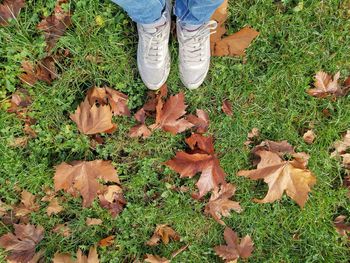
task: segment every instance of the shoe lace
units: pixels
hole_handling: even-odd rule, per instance
[[[211,31],[216,29],[217,27],[217,22],[212,20],[207,23],[206,23],[196,30],[197,31],[194,35],[190,33],[183,33],[187,30],[182,30],[182,35],[184,38],[183,46],[182,48],[184,60],[186,62],[199,62],[204,61],[203,55],[204,56],[205,55],[204,46],[205,42],[207,41],[211,34],[213,34],[217,31]]]
[[[163,46],[165,30],[165,25],[161,26],[158,27],[158,28],[150,30],[143,28],[145,38],[146,38],[147,45],[146,43],[146,49],[144,55],[145,60],[149,63],[152,64],[156,64],[161,61],[162,61],[164,50]]]

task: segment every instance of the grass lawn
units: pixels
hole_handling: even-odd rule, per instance
[[[227,176],[227,180],[237,186],[237,192],[234,199],[240,202],[244,211],[240,214],[233,212],[223,221],[242,236],[251,235],[256,247],[249,262],[349,262],[350,252],[345,239],[340,237],[332,225],[334,218],[341,214],[350,216],[350,207],[347,192],[341,186],[344,172],[339,161],[330,158],[330,147],[350,126],[350,110],[349,95],[336,101],[312,98],[305,91],[312,84],[314,74],[321,69],[330,73],[340,71],[343,77],[350,74],[350,1],[332,0],[327,1],[305,0],[302,7],[296,0],[273,1],[231,0],[229,8],[230,16],[227,23],[230,34],[249,24],[261,33],[247,51],[246,58],[213,58],[208,79],[198,91],[186,91],[179,78],[176,39],[171,39],[172,68],[168,83],[172,95],[184,90],[189,113],[194,113],[197,108],[208,111],[211,121],[209,133],[215,136],[215,147]],[[34,87],[22,85],[17,77],[21,70],[21,62],[26,58],[34,62],[45,57],[45,37],[35,28],[40,20],[51,13],[55,5],[56,0],[28,0],[17,21],[0,28],[0,99],[3,103],[17,88],[24,86],[30,93],[34,103],[30,107],[30,116],[38,121],[32,128],[39,134],[24,148],[9,147],[14,138],[23,135],[22,122],[13,114],[7,113],[3,104],[0,113],[0,197],[3,202],[15,205],[21,198],[14,189],[18,186],[40,197],[44,196],[42,186],[53,186],[54,166],[64,162],[99,159],[112,160],[118,171],[128,204],[122,213],[115,219],[95,201],[91,208],[82,208],[80,199],[67,194],[63,212],[49,217],[45,209],[47,203],[43,202],[39,211],[31,214],[31,223],[45,227],[45,237],[37,249],[44,248],[48,263],[56,251],[75,254],[78,248],[85,251],[104,237],[116,235],[115,245],[98,249],[101,262],[131,262],[137,258],[141,260],[146,253],[157,254],[169,258],[172,252],[186,244],[190,244],[187,250],[175,257],[171,262],[221,262],[212,249],[215,245],[223,244],[223,226],[203,214],[204,203],[191,198],[190,193],[178,193],[169,189],[169,185],[186,186],[195,191],[195,179],[181,178],[162,163],[175,156],[175,151],[186,149],[184,139],[190,132],[175,136],[159,130],[146,140],[130,139],[126,134],[135,121],[126,117],[117,117],[118,129],[113,135],[105,135],[106,142],[95,149],[90,148],[88,137],[78,132],[77,126],[68,117],[83,99],[88,88],[94,85],[108,85],[129,95],[129,107],[134,111],[145,103],[147,91],[138,74],[135,57],[137,38],[135,25],[119,7],[107,0],[74,0],[69,7],[74,10],[73,25],[59,41],[55,49],[66,48],[72,54],[59,64],[59,77],[51,86],[39,81]],[[291,199],[284,195],[281,201],[270,204],[258,204],[251,201],[255,197],[262,198],[267,192],[267,184],[236,176],[237,171],[251,168],[248,149],[243,145],[249,131],[254,127],[261,129],[261,139],[288,140],[296,149],[311,154],[309,169],[315,173],[317,180],[304,209],[300,209]],[[181,241],[150,248],[144,244],[151,236],[156,224],[170,224],[181,236]],[[66,238],[50,231],[54,226],[66,222],[73,232]],[[309,145],[302,140],[303,133],[312,125],[317,135],[316,143]],[[222,114],[221,103],[225,98],[233,102],[234,117]],[[86,217],[103,219],[101,226],[85,226]],[[102,63],[96,63],[85,60],[87,55],[100,57]],[[13,230],[0,222],[0,235]],[[5,261],[5,253],[0,251],[0,262]],[[331,113],[328,117],[321,113],[325,108]]]

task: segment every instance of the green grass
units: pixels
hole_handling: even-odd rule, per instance
[[[240,58],[213,58],[209,76],[202,87],[194,92],[186,91],[179,79],[177,67],[177,40],[171,39],[172,69],[168,82],[171,94],[185,90],[188,112],[194,113],[197,108],[205,109],[211,117],[210,133],[216,137],[215,146],[229,182],[236,184],[238,189],[235,199],[240,202],[244,211],[240,214],[233,213],[224,221],[242,236],[250,233],[255,243],[255,250],[249,262],[348,262],[350,255],[346,240],[339,237],[331,223],[338,214],[350,215],[349,199],[345,190],[340,187],[344,173],[339,162],[330,158],[330,147],[350,126],[350,109],[349,96],[335,101],[315,99],[304,93],[312,82],[315,72],[322,69],[331,73],[341,71],[343,77],[350,74],[350,2],[338,0],[321,1],[305,0],[303,9],[296,12],[297,1],[260,1],[244,0],[230,2],[229,32],[234,32],[249,24],[261,33],[247,52],[246,63]],[[223,227],[203,214],[204,203],[192,200],[189,193],[177,193],[167,189],[167,185],[188,186],[195,191],[195,180],[183,179],[162,164],[185,146],[184,139],[188,133],[174,136],[161,131],[156,132],[147,140],[128,139],[127,134],[134,121],[128,118],[118,116],[119,131],[106,137],[106,143],[95,150],[90,149],[88,137],[79,133],[76,126],[69,118],[69,113],[74,111],[90,86],[107,84],[129,95],[129,106],[134,111],[145,102],[146,89],[138,74],[135,60],[137,37],[135,26],[117,6],[106,0],[74,0],[70,7],[74,10],[73,25],[55,47],[69,49],[72,55],[64,59],[59,66],[60,77],[50,86],[41,82],[32,87],[27,87],[34,101],[30,108],[31,116],[38,121],[33,127],[39,136],[31,140],[26,148],[12,148],[8,146],[14,137],[23,136],[22,125],[15,115],[0,110],[0,199],[9,204],[16,204],[20,198],[13,188],[19,186],[42,198],[42,186],[53,186],[54,166],[64,161],[101,159],[112,160],[118,170],[128,203],[121,215],[114,219],[95,202],[91,208],[82,209],[81,199],[68,196],[62,213],[48,218],[45,211],[46,203],[42,203],[41,210],[31,215],[31,223],[43,225],[47,233],[37,249],[44,248],[48,263],[56,251],[74,253],[79,247],[85,251],[104,237],[116,234],[116,242],[112,247],[98,249],[102,262],[131,262],[147,253],[151,253],[169,257],[172,252],[185,244],[190,244],[189,248],[177,256],[172,262],[221,262],[211,247],[223,243]],[[286,140],[311,155],[309,167],[317,175],[317,182],[304,209],[300,208],[285,195],[281,201],[270,204],[257,204],[250,201],[256,197],[263,197],[267,190],[266,184],[235,176],[238,170],[250,168],[249,152],[243,145],[248,132],[255,126],[261,130],[261,139]],[[54,0],[29,0],[19,18],[8,27],[0,29],[0,99],[3,100],[21,85],[17,77],[20,71],[20,63],[25,58],[35,61],[45,57],[45,44],[43,35],[35,29],[43,15],[50,14],[55,4]],[[150,248],[144,244],[152,234],[156,224],[169,224],[181,235],[182,241]],[[49,231],[56,225],[65,221],[73,231],[67,239]],[[302,134],[313,124],[318,138],[312,146],[303,143]],[[220,109],[223,98],[233,101],[234,118],[224,115]],[[104,225],[89,227],[85,226],[86,217],[103,218]],[[98,65],[85,60],[86,55],[98,56],[104,61]],[[0,223],[0,235],[12,230]],[[105,24],[99,27],[95,20],[99,15]],[[322,109],[328,109],[331,114],[328,118],[322,114]],[[0,259],[4,260],[5,254],[0,252]]]

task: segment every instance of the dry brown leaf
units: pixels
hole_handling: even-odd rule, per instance
[[[152,134],[151,130],[144,124],[138,124],[130,129],[129,134],[128,134],[130,138],[136,138],[143,137],[141,138],[145,139],[151,136]]]
[[[102,105],[98,107],[94,104],[91,106],[87,97],[80,105],[75,112],[75,113],[70,115],[70,118],[77,124],[79,131],[85,134],[91,135],[99,133],[113,133],[116,129],[116,125],[112,123],[112,113],[109,105],[102,106]]]
[[[230,210],[233,210],[239,213],[242,211],[241,207],[239,203],[231,200],[230,199],[234,194],[237,188],[233,185],[228,183],[229,184],[226,184],[222,185],[220,190],[216,189],[213,190],[212,194],[208,203],[205,208],[205,212],[206,214],[210,214],[219,224],[224,225],[226,224],[221,220],[222,215],[226,217],[230,215]]]
[[[338,72],[333,76],[332,76],[325,72],[321,71],[320,71],[316,73],[315,77],[314,88],[307,90],[307,93],[312,96],[322,98],[332,95],[336,96],[334,97],[339,97],[347,95],[347,94],[350,90],[350,84],[349,86],[346,79],[342,86],[339,82],[340,74],[340,72]]]
[[[217,255],[227,262],[234,262],[239,258],[248,259],[246,258],[250,257],[254,249],[254,244],[251,239],[249,235],[248,235],[241,239],[239,243],[239,239],[236,233],[231,229],[227,227],[226,226],[224,233],[224,238],[226,242],[226,245],[222,245],[214,247],[214,249]]]
[[[39,204],[36,203],[36,196],[25,190],[23,190],[21,194],[21,202],[15,209],[16,218],[17,217],[23,217],[33,212],[34,212],[38,211],[40,207]]]
[[[349,241],[350,239],[350,234],[349,236],[350,230],[350,224],[345,222],[346,218],[347,217],[343,215],[339,215],[341,216],[336,217],[334,221],[334,225],[338,233],[342,236],[348,237]]]
[[[57,233],[63,236],[64,237],[69,237],[71,234],[71,230],[68,226],[66,222],[65,224],[59,224],[55,226],[52,230],[54,233]]]
[[[316,137],[316,136],[313,130],[308,130],[303,136],[304,141],[308,144],[312,144],[314,141]]]
[[[332,152],[331,156],[333,157],[338,156],[342,156],[340,155],[345,154],[350,147],[350,131],[349,129],[343,137],[342,140],[336,141],[333,146],[335,150]]]
[[[247,137],[247,141],[245,141],[244,145],[247,146],[248,146],[253,143],[254,139],[258,138],[260,135],[260,130],[258,128],[254,128],[248,133]]]
[[[44,31],[45,38],[47,45],[46,50],[51,51],[56,44],[58,40],[65,32],[67,28],[71,26],[72,22],[71,19],[71,15],[70,11],[66,11],[62,8],[62,4],[68,2],[65,0],[59,0],[52,14],[44,19],[38,24],[37,29]]]
[[[71,255],[67,253],[60,253],[56,252],[53,259],[53,263],[81,263],[79,262],[75,262],[77,261],[73,260]]]
[[[170,97],[164,104],[161,98],[158,101],[156,109],[156,123],[150,126],[152,130],[153,129],[162,128],[162,129],[171,133],[175,135],[193,127],[194,125],[184,118],[183,117],[186,113],[187,106],[184,101],[184,93],[180,93]]]
[[[60,204],[58,200],[58,198],[53,198],[50,202],[48,206],[46,211],[47,211],[48,216],[51,216],[53,214],[57,214],[61,212],[62,210],[63,212],[63,208]]]
[[[166,259],[168,258],[161,257],[157,255],[146,254],[145,262],[152,263],[170,263],[170,260]]]
[[[166,224],[160,224],[162,225],[157,225],[157,226],[152,237],[146,243],[146,245],[150,246],[154,246],[158,245],[159,241],[161,241],[166,245],[169,243],[170,239],[175,240],[173,241],[178,241],[180,240],[180,236],[169,226]]]
[[[25,4],[25,0],[4,0],[0,6],[0,26],[4,26],[8,25],[8,21],[11,19],[16,19],[16,18],[19,14],[21,9],[23,8]]]
[[[196,112],[196,116],[191,114],[187,116],[187,120],[194,125],[195,130],[196,128],[196,133],[205,133],[209,130],[208,129],[210,122],[208,113],[207,113],[203,110],[197,109]]]
[[[119,179],[116,171],[110,161],[96,160],[92,161],[76,161],[72,164],[68,164],[64,162],[59,165],[55,167],[54,183],[55,187],[55,191],[63,190],[69,193],[74,194],[76,191],[80,193],[83,198],[83,206],[86,207],[92,206],[91,205],[98,192],[102,187],[98,180],[103,180],[106,182],[112,182],[119,183]]]
[[[77,252],[77,259],[75,260],[72,259],[71,255],[70,255],[66,253],[60,253],[56,252],[53,259],[53,263],[99,263],[99,261],[96,246],[89,248],[89,252],[88,256],[84,255],[82,251],[79,249]]]
[[[196,198],[200,198],[213,189],[218,188],[220,184],[224,184],[226,175],[222,168],[220,167],[220,163],[214,151],[213,138],[204,136],[199,134],[194,134],[185,141],[190,147],[192,151],[188,152],[182,152],[184,151],[177,152],[175,157],[165,163],[170,168],[180,174],[180,178],[187,177],[191,178],[201,171],[201,177],[196,184],[200,192],[192,197]]]
[[[175,251],[171,254],[171,258],[174,258],[175,257],[184,251],[189,247],[189,244],[182,246],[181,248]]]
[[[44,228],[40,226],[34,227],[36,226],[28,224],[26,225],[18,224],[14,224],[14,234],[8,233],[0,237],[0,247],[4,248],[5,250],[10,252],[10,255],[6,258],[10,261],[14,261],[20,263],[26,263],[30,261],[34,257],[36,245],[43,239],[44,232]]]
[[[21,88],[19,89],[18,89],[12,94],[11,99],[11,105],[9,109],[7,109],[8,112],[13,113],[19,114],[23,112],[26,112],[28,106],[31,105],[32,101],[31,96],[30,98],[29,92],[25,89]]]
[[[281,198],[284,192],[296,202],[300,207],[304,207],[305,203],[308,198],[308,194],[310,191],[312,186],[316,183],[316,179],[312,172],[307,169],[307,161],[309,157],[306,153],[299,153],[293,154],[294,159],[285,161],[277,154],[279,153],[263,150],[259,150],[253,153],[261,159],[255,170],[245,170],[239,171],[237,175],[246,177],[255,180],[263,179],[269,185],[269,190],[265,198],[260,200],[256,199],[253,200],[259,203],[266,203],[273,202]]]
[[[231,116],[233,115],[232,109],[232,105],[230,101],[228,100],[224,100],[222,104],[222,110],[226,115]]]
[[[126,206],[127,202],[124,196],[121,192],[112,192],[109,200],[106,199],[109,198],[105,195],[99,195],[99,198],[101,207],[105,208],[105,209],[109,210],[109,211],[113,217],[115,217],[121,213],[125,206]]]
[[[213,56],[244,56],[246,48],[248,48],[251,43],[259,34],[257,31],[249,27],[244,27],[244,28],[237,32],[229,36],[228,36],[216,41],[213,45]]]
[[[104,222],[100,219],[94,218],[87,218],[86,221],[86,225],[89,226],[96,225],[100,225]]]
[[[102,247],[104,247],[111,246],[114,242],[115,236],[113,235],[111,236],[109,236],[99,241],[98,245]]]

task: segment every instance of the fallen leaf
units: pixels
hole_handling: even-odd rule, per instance
[[[96,246],[89,248],[89,252],[88,256],[84,255],[82,251],[79,249],[77,252],[77,259],[75,260],[72,259],[71,255],[70,255],[66,253],[60,253],[56,252],[53,259],[53,263],[99,263],[99,261]]]
[[[13,261],[21,263],[26,263],[30,261],[34,257],[36,245],[43,239],[44,232],[44,228],[40,226],[36,227],[33,225],[28,224],[26,225],[18,224],[14,224],[14,234],[8,233],[0,237],[0,247],[4,248],[6,251],[10,251],[10,255],[6,258],[10,261]]]
[[[70,115],[70,117],[77,125],[80,132],[90,135],[100,133],[113,133],[116,129],[116,125],[112,123],[112,113],[110,109],[110,106],[106,105],[107,106],[101,106],[97,107],[94,103],[91,107],[87,97],[80,105],[75,112],[75,113]]]
[[[244,56],[246,48],[248,48],[251,43],[259,34],[257,31],[249,27],[244,27],[244,28],[237,32],[229,36],[223,38],[215,42],[213,49],[214,49],[213,56]]]
[[[224,238],[226,242],[226,245],[222,245],[214,247],[214,249],[217,255],[227,262],[234,262],[239,258],[248,259],[246,258],[250,257],[254,249],[254,245],[249,235],[246,236],[239,241],[238,235],[231,229],[227,227],[226,226],[224,233]]]
[[[234,194],[237,188],[233,185],[228,183],[229,184],[226,184],[222,185],[220,190],[216,189],[213,190],[212,194],[208,203],[205,208],[205,212],[206,214],[210,214],[219,224],[224,225],[226,224],[221,220],[222,215],[226,217],[230,215],[230,210],[233,210],[239,213],[242,211],[241,207],[239,203],[231,200],[230,199]]]
[[[99,183],[99,179],[108,182],[112,182],[119,183],[119,179],[116,171],[110,161],[95,160],[93,161],[76,161],[71,164],[68,164],[64,162],[59,165],[55,167],[54,183],[56,192],[60,190],[66,191],[71,194],[77,191],[80,193],[83,198],[83,207],[90,207],[99,190],[103,186]]]
[[[52,14],[44,19],[38,24],[37,28],[44,32],[45,38],[47,45],[46,50],[51,51],[56,44],[58,40],[65,32],[67,28],[71,26],[72,23],[71,18],[71,11],[66,11],[62,8],[62,4],[68,2],[65,0],[58,0],[54,10]]]
[[[284,192],[295,201],[300,207],[304,207],[305,203],[308,198],[308,194],[312,186],[316,183],[316,179],[312,172],[308,170],[306,166],[307,164],[308,155],[304,153],[296,153],[292,155],[295,159],[285,161],[275,152],[263,150],[259,150],[253,153],[261,159],[255,170],[245,170],[239,171],[237,175],[246,177],[255,180],[263,179],[269,185],[269,190],[265,198],[260,200],[256,199],[253,200],[259,203],[267,203],[272,202],[281,198]]]
[[[342,156],[340,155],[345,154],[350,147],[350,131],[349,129],[343,137],[342,140],[336,141],[333,146],[335,150],[332,152],[331,156],[333,157],[338,156]]]
[[[130,138],[136,138],[143,137],[141,138],[145,139],[151,136],[152,133],[150,129],[144,124],[138,124],[130,129],[129,134],[128,134]]]
[[[25,190],[23,190],[21,194],[21,202],[15,209],[16,218],[17,217],[23,217],[33,212],[34,212],[38,211],[40,207],[39,204],[36,203],[36,196]]]
[[[107,247],[112,245],[114,242],[114,240],[115,236],[113,235],[111,236],[109,236],[99,241],[99,246],[103,247]]]
[[[112,202],[108,201],[103,195],[99,195],[99,198],[101,207],[105,208],[105,209],[109,210],[109,211],[113,217],[115,217],[121,213],[125,206],[126,206],[127,202],[125,198],[122,193],[118,193],[114,192],[112,196]]]
[[[96,225],[100,225],[104,222],[100,219],[94,218],[87,218],[86,221],[86,225],[89,226]]]
[[[228,100],[224,100],[222,104],[222,110],[226,115],[231,116],[233,115],[232,109],[232,105],[230,101]]]
[[[146,254],[145,262],[152,263],[169,263],[171,262],[167,259],[163,257],[161,257],[157,255]]]
[[[185,141],[193,151],[187,152],[182,152],[184,151],[177,152],[175,157],[165,163],[168,167],[180,174],[180,178],[187,177],[191,178],[201,171],[201,177],[196,184],[199,190],[198,194],[194,195],[195,198],[199,199],[213,189],[218,188],[220,184],[224,184],[226,175],[222,168],[220,167],[220,163],[214,151],[213,137],[208,137],[198,134],[194,134]]]
[[[334,225],[338,233],[342,236],[348,237],[349,241],[350,240],[350,236],[348,235],[350,232],[350,224],[345,222],[346,218],[347,217],[343,215],[339,215],[341,216],[336,217],[334,221]]]
[[[187,116],[187,120],[194,125],[195,130],[196,128],[196,133],[205,133],[208,131],[209,123],[210,125],[209,116],[204,110],[197,109],[196,112],[196,116],[191,114]]]
[[[10,147],[16,147],[14,148],[20,147],[24,147],[22,148],[26,147],[28,143],[29,137],[25,136],[23,137],[18,137],[13,139],[9,144]]]
[[[182,246],[181,248],[175,251],[171,254],[171,258],[174,258],[175,257],[184,251],[189,247],[189,244]]]
[[[71,234],[71,230],[68,226],[66,222],[65,224],[58,224],[51,230],[55,233],[57,233],[63,236],[64,237],[69,237]]]
[[[314,141],[316,137],[316,136],[313,130],[308,130],[303,136],[304,141],[308,144],[312,144]]]
[[[215,20],[218,24],[216,29],[212,32],[210,42],[211,40],[211,50],[213,54],[215,45],[216,42],[221,40],[221,39],[225,34],[226,32],[225,23],[228,17],[227,11],[228,9],[228,0],[224,0],[222,4],[218,7],[212,16],[211,20]]]
[[[25,0],[4,0],[0,6],[0,26],[4,26],[8,25],[8,21],[11,19],[16,19],[16,18],[19,14],[21,9],[23,8],[25,4]]]
[[[18,89],[12,94],[11,99],[11,104],[10,108],[7,109],[8,112],[18,114],[24,112],[22,111],[26,111],[26,109],[30,104],[31,106],[32,100],[29,94],[29,92],[25,89],[21,88],[19,89]]]
[[[340,72],[338,72],[333,76],[325,72],[321,71],[320,71],[316,73],[315,77],[314,88],[307,90],[307,93],[312,96],[320,98],[324,98],[330,95],[334,95],[335,97],[339,97],[347,95],[347,94],[350,90],[350,85],[348,85],[347,80],[346,80],[342,86],[339,82],[340,74]]]
[[[149,246],[157,246],[160,240],[166,245],[169,243],[170,239],[175,240],[173,241],[178,241],[180,240],[180,236],[169,226],[166,224],[160,224],[162,225],[157,225],[157,226],[152,237],[145,243]]]
[[[58,198],[53,198],[50,202],[48,206],[46,212],[47,210],[47,215],[50,216],[53,214],[57,214],[61,212],[62,210],[63,212],[63,208],[59,203]]]
[[[247,141],[243,144],[247,146],[248,146],[254,142],[252,141],[260,136],[260,130],[258,128],[254,128],[248,133],[247,137]]]
[[[12,206],[8,205],[0,200],[0,218],[4,216],[7,212],[7,211],[12,209]]]
[[[184,93],[180,93],[171,97],[163,104],[163,100],[159,99],[156,109],[156,124],[151,125],[151,129],[161,128],[165,131],[167,131],[175,135],[175,134],[180,133],[188,129],[193,127],[194,125],[184,118],[181,117],[186,114],[185,110],[187,107],[184,102]]]

